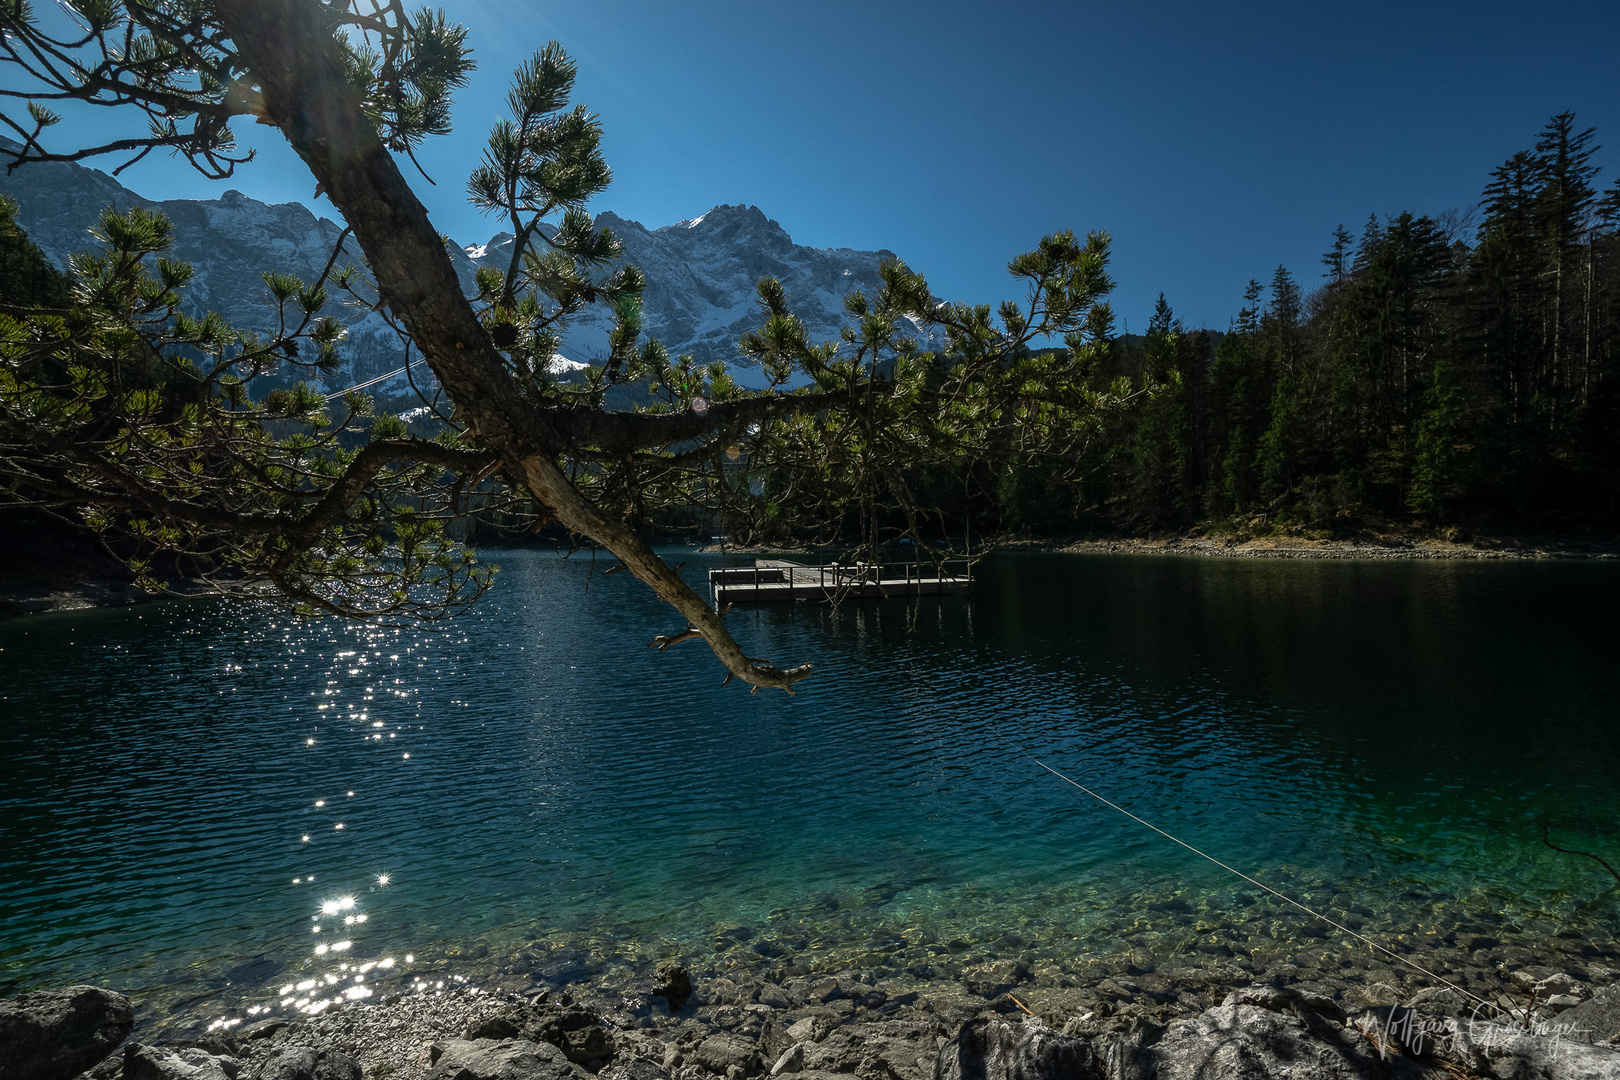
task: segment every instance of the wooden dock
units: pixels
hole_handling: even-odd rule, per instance
[[[717,608],[730,604],[780,603],[801,600],[828,602],[858,598],[899,598],[970,593],[972,586],[971,564],[966,560],[951,560],[939,567],[914,563],[884,564],[862,563],[811,566],[786,560],[758,559],[752,567],[732,567],[709,570],[709,580]]]

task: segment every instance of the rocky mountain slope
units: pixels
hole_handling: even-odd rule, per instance
[[[621,237],[628,261],[648,272],[644,328],[677,355],[690,352],[702,361],[727,359],[751,382],[749,366],[736,351],[735,340],[757,322],[754,285],[764,275],[780,277],[795,308],[818,341],[835,337],[843,323],[843,297],[853,289],[876,289],[880,262],[894,258],[893,252],[811,248],[795,244],[785,230],[753,206],[719,206],[694,219],[654,229],[605,211],[596,221]],[[19,223],[51,260],[64,267],[72,254],[95,248],[90,232],[104,207],[142,207],[164,213],[175,224],[175,256],[192,263],[197,272],[187,295],[194,309],[218,311],[237,326],[271,333],[276,316],[260,274],[270,269],[313,280],[326,264],[341,228],[298,203],[269,205],[230,189],[215,200],[152,200],[135,193],[104,172],[70,163],[31,164],[0,178],[0,190],[20,203]],[[341,307],[334,301],[327,309],[350,326],[345,368],[330,380],[334,388],[374,377],[400,366],[399,347],[377,317],[360,307]],[[604,356],[610,317],[605,311],[580,318],[564,335],[563,355],[584,362]],[[512,236],[499,233],[486,244],[451,251],[468,291],[476,265],[507,266]]]
[[[764,276],[774,276],[782,282],[793,307],[817,341],[836,338],[845,321],[844,297],[853,290],[875,291],[879,287],[878,266],[898,256],[887,250],[818,249],[795,244],[787,232],[755,206],[721,205],[696,218],[653,229],[607,211],[597,216],[596,226],[610,228],[625,246],[625,261],[644,269],[649,281],[644,307],[647,332],[677,355],[690,353],[703,362],[721,359],[737,364],[736,339],[759,323],[754,286]],[[579,320],[564,338],[565,355],[587,360],[604,356],[611,316],[603,311]],[[473,262],[505,269],[511,257],[512,233],[500,233],[483,245],[464,249]]]

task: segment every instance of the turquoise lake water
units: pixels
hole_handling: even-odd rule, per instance
[[[473,612],[442,629],[382,629],[195,602],[24,618],[0,626],[0,992],[86,980],[163,995],[170,1008],[205,1014],[245,1000],[281,1000],[284,986],[389,960],[377,977],[424,962],[568,942],[554,976],[718,954],[747,941],[755,956],[806,955],[822,966],[872,965],[907,941],[942,940],[1059,963],[1123,947],[1145,902],[1182,895],[1245,904],[1245,884],[1054,779],[1036,758],[1211,854],[1321,905],[1353,903],[1370,932],[1462,920],[1525,934],[1615,938],[1620,889],[1593,861],[1551,851],[1540,837],[1620,861],[1620,565],[1606,562],[1384,562],[1003,555],[982,564],[974,597],[735,611],[727,618],[747,651],[785,665],[814,661],[817,673],[796,696],[719,687],[723,672],[699,641],[660,654],[644,646],[679,621],[628,575],[593,576],[588,559],[503,551],[498,587]],[[683,555],[694,584],[717,558]]]

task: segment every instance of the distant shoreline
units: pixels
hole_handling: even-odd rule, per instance
[[[1457,542],[1436,537],[1395,536],[1341,540],[1297,537],[1213,537],[1130,537],[1015,539],[997,541],[992,552],[1050,552],[1064,554],[1113,554],[1223,558],[1375,560],[1620,560],[1620,540],[1560,538],[1480,538]],[[180,592],[151,594],[126,581],[97,579],[74,582],[21,576],[0,579],[0,620],[33,615],[122,607],[207,594],[197,583],[182,583]],[[790,550],[779,547],[710,545],[696,548],[697,553],[745,555],[777,554]]]
[[[1299,537],[1204,537],[1161,539],[1131,538],[1082,540],[1056,544],[1046,543],[1028,546],[1067,553],[1118,553],[1148,555],[1191,555],[1226,558],[1480,560],[1579,559],[1620,559],[1620,540],[1562,540],[1486,539],[1462,542],[1436,538],[1389,537],[1372,540],[1317,540]],[[1017,550],[1026,544],[1003,544],[1000,550]]]
[[[1177,555],[1222,558],[1473,560],[1620,559],[1620,538],[1524,537],[1480,537],[1464,540],[1422,535],[1391,534],[1342,539],[1316,539],[1299,536],[1250,537],[1239,535],[1171,536],[1065,536],[1041,538],[1001,538],[988,543],[989,552],[1047,552],[1069,554]],[[760,555],[785,553],[795,550],[776,546],[721,546],[712,544],[695,549],[704,554]]]

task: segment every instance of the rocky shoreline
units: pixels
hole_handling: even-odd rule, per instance
[[[1534,967],[1503,974],[1501,991],[1258,980],[1218,966],[1175,973],[1120,974],[1085,984],[1050,978],[1033,980],[1015,964],[998,974],[1013,985],[943,980],[905,984],[860,973],[763,979],[746,970],[695,978],[679,965],[648,973],[640,985],[614,988],[594,982],[517,993],[440,980],[323,1014],[214,1025],[194,1037],[161,1044],[126,1040],[133,1026],[128,998],[87,986],[0,1001],[0,1077],[36,1080],[401,1080],[733,1080],[798,1073],[800,1080],[1208,1080],[1219,1077],[1290,1080],[1463,1080],[1592,1080],[1620,1076],[1620,968],[1595,964],[1583,970],[1540,975]],[[105,1056],[81,1074],[85,1053]],[[59,1049],[77,1038],[79,1057]]]
[[[1393,906],[1375,911],[1330,880],[1288,874],[1272,874],[1358,936],[1263,894],[1226,890],[1145,891],[1097,900],[1110,916],[1096,925],[1054,893],[1042,919],[983,898],[985,919],[972,934],[912,910],[898,933],[866,893],[844,895],[830,912],[775,911],[753,924],[721,922],[691,940],[647,940],[610,921],[550,930],[548,936],[417,942],[409,955],[381,940],[325,956],[228,958],[178,968],[133,992],[136,1019],[124,1031],[139,1045],[229,1058],[238,1075],[151,1072],[114,1056],[97,1068],[92,1079],[183,1076],[184,1080],[280,1080],[259,1068],[271,1057],[298,1047],[354,1060],[367,1080],[474,1080],[545,1075],[553,1080],[744,1080],[769,1073],[795,1044],[801,1048],[783,1069],[869,1080],[990,1080],[984,1072],[958,1078],[940,1063],[965,1038],[1007,1049],[1024,1036],[1092,1063],[1059,1075],[1134,1080],[1177,1076],[1163,1054],[1228,1053],[1280,1062],[1280,1055],[1327,1055],[1339,1063],[1322,1071],[1207,1071],[1199,1076],[1322,1078],[1418,1076],[1365,1056],[1394,1028],[1426,1034],[1453,1057],[1405,1055],[1434,1076],[1577,1080],[1620,1075],[1620,950],[1612,889],[1564,900],[1491,893],[1465,898],[1425,890],[1419,882],[1384,882]],[[1492,1044],[1597,1065],[1572,1072],[1477,1061],[1466,1029],[1483,1024]],[[578,1060],[480,1072],[463,1059],[512,1041],[501,1054],[547,1056],[529,1044],[571,1045]],[[453,1041],[485,1044],[457,1048],[449,1073],[438,1068]],[[1531,1032],[1501,1027],[1530,1008]],[[0,1078],[4,1071],[5,1002],[0,1002]],[[1571,1043],[1600,1046],[1604,1054],[1563,1053]]]
[[[1556,559],[1620,559],[1620,543],[1610,540],[1563,538],[1530,539],[1513,537],[1468,539],[1435,535],[1393,533],[1346,539],[1320,539],[1303,536],[1195,536],[1160,538],[1106,538],[1037,543],[1030,547],[1070,553],[1120,553],[1127,554],[1300,559],[1525,560]]]
[[[1397,532],[1368,534],[1349,539],[1321,539],[1300,535],[1196,535],[1161,537],[1117,537],[1010,539],[997,542],[995,550],[1053,551],[1067,553],[1201,556],[1223,558],[1387,560],[1471,560],[1620,559],[1620,540],[1584,538],[1462,537]],[[0,619],[35,614],[127,606],[207,593],[201,581],[175,581],[168,593],[150,594],[128,581],[109,576],[77,581],[53,576],[32,575],[0,578]],[[743,555],[780,554],[779,548],[710,545],[695,549],[701,553]]]
[[[1233,558],[1381,560],[1598,560],[1620,559],[1620,538],[1583,536],[1472,536],[1453,529],[1438,533],[1408,529],[1368,530],[1345,536],[1314,535],[1301,532],[1264,534],[1191,532],[1183,535],[1122,536],[1109,534],[1077,536],[1033,537],[1000,537],[989,543],[991,551],[1033,551],[1084,554],[1170,555]],[[701,553],[743,555],[793,554],[778,547],[710,545],[696,549]]]

